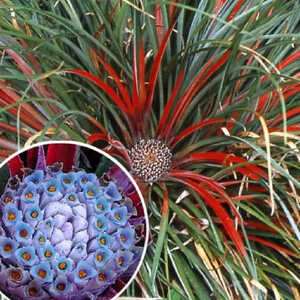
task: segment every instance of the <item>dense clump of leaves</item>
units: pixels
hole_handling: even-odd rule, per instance
[[[131,167],[130,150],[142,138],[164,141],[172,153],[172,167],[167,175],[150,186],[140,181],[140,185],[148,201],[154,242],[150,246],[139,278],[127,295],[139,295],[140,291],[149,296],[195,299],[216,297],[222,299],[261,299],[265,297],[291,299],[298,296],[299,272],[293,267],[299,257],[299,197],[297,193],[299,173],[299,100],[296,96],[300,89],[299,76],[299,1],[220,1],[108,1],[104,6],[95,1],[60,1],[56,3],[45,1],[2,1],[0,46],[2,50],[1,76],[7,81],[0,81],[1,117],[0,127],[7,130],[1,139],[2,157],[14,151],[31,136],[36,134],[36,140],[68,136],[81,141],[88,140],[105,149]]]

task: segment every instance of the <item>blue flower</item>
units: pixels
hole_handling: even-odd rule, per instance
[[[39,231],[34,235],[34,245],[39,248],[39,247],[43,247],[45,246],[47,242],[47,238],[45,234]]]
[[[128,249],[132,247],[134,245],[135,241],[135,230],[132,228],[120,228],[118,232],[118,239],[120,243],[120,245],[124,248]]]
[[[48,237],[50,237],[52,233],[54,228],[55,222],[52,218],[48,218],[48,219],[41,221],[38,225],[38,229],[42,232]]]
[[[113,283],[113,281],[116,277],[116,273],[109,269],[105,268],[106,269],[102,268],[101,269],[97,271],[96,282],[97,280],[98,285],[107,285]]]
[[[44,283],[51,283],[53,280],[53,272],[50,267],[50,264],[46,262],[35,265],[30,269],[30,274],[36,279]]]
[[[127,223],[128,218],[127,209],[125,206],[120,206],[122,207],[117,207],[112,210],[110,216],[111,214],[111,218],[112,222],[118,225],[123,226]]]
[[[35,253],[35,251],[34,247],[30,246],[26,247],[23,247],[16,250],[15,253],[16,258],[20,264],[27,266],[32,266],[36,263],[38,259]]]
[[[15,237],[18,242],[23,243],[27,243],[32,240],[32,236],[34,231],[32,227],[26,223],[21,221],[16,224],[15,231]]]
[[[60,192],[61,185],[57,179],[53,179],[51,180],[50,180],[45,183],[44,184],[44,190],[47,195],[51,197],[58,195]]]
[[[39,256],[42,261],[51,261],[55,258],[56,252],[56,251],[53,246],[49,245],[43,248],[39,248],[38,251]]]
[[[114,253],[110,249],[103,247],[99,247],[99,249],[95,252],[94,257],[94,262],[97,267],[102,267],[113,257]]]
[[[100,188],[94,184],[93,183],[90,183],[86,184],[83,191],[84,195],[84,197],[88,200],[94,199],[98,197],[100,193]]]
[[[58,296],[61,295],[67,294],[69,292],[70,288],[70,284],[65,276],[60,276],[62,275],[58,276],[57,276],[55,280],[51,285],[50,290],[51,293]]]
[[[4,224],[9,227],[10,226],[16,225],[22,218],[22,213],[21,211],[17,209],[16,205],[11,203],[9,203],[5,206],[4,210],[3,219]]]
[[[114,261],[116,267],[121,270],[124,270],[128,268],[134,256],[135,255],[131,252],[127,250],[118,250],[115,256]]]
[[[58,273],[66,275],[67,274],[71,272],[73,268],[74,264],[73,260],[69,258],[64,257],[60,257],[56,262],[55,264],[55,268]]]
[[[73,192],[71,192],[67,193],[64,197],[64,201],[69,205],[73,207],[74,206],[78,205],[80,203],[78,198],[77,194]]]
[[[101,215],[97,216],[95,220],[94,227],[97,231],[101,231],[102,232],[107,230],[108,222],[107,218],[105,216]]]
[[[28,184],[29,183],[31,182],[37,185],[41,184],[41,183],[43,180],[44,176],[44,172],[41,170],[35,170],[35,171],[28,176],[27,175],[24,179],[24,182]]]
[[[82,242],[77,242],[71,251],[69,255],[70,258],[72,258],[72,260],[76,262],[80,260],[81,260],[87,256],[87,253],[86,244]]]
[[[116,201],[120,201],[122,199],[122,195],[120,194],[116,185],[115,182],[111,181],[110,181],[107,187],[105,188],[104,195],[107,200],[112,202]]]
[[[3,258],[7,258],[13,255],[17,248],[19,244],[15,241],[9,238],[0,236],[0,253]]]
[[[21,195],[21,200],[22,202],[27,204],[30,203],[38,203],[40,195],[39,194],[37,190],[37,187],[33,182],[29,181],[25,189],[23,191]]]
[[[25,215],[26,220],[29,221],[39,221],[43,218],[43,214],[39,206],[34,204],[31,204],[27,209]]]
[[[84,189],[84,188],[87,184],[96,182],[97,180],[97,176],[95,174],[91,173],[84,173],[86,172],[82,173],[78,172],[79,174],[77,175],[77,179],[80,186],[80,187]]]
[[[94,204],[95,212],[100,214],[104,214],[111,210],[111,203],[107,202],[104,197],[100,197],[98,198],[97,198]]]
[[[97,273],[95,269],[87,263],[82,261],[80,262],[79,262],[75,270],[74,271],[74,282],[78,284],[87,282],[89,279],[95,277]]]
[[[62,187],[66,190],[72,188],[75,182],[75,177],[73,173],[71,172],[67,173],[62,173],[57,176],[59,182]]]
[[[101,247],[104,247],[109,248],[111,241],[111,236],[109,234],[105,233],[100,233],[97,238],[98,245]]]

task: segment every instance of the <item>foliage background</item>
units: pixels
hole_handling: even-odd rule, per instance
[[[97,56],[101,57],[116,70],[124,85],[130,88],[133,72],[134,44],[138,54],[144,41],[146,70],[148,76],[163,36],[172,21],[172,11],[177,21],[161,62],[150,119],[150,134],[154,134],[156,126],[181,70],[184,75],[177,95],[182,95],[209,61],[216,64],[208,78],[200,77],[202,83],[177,130],[207,119],[223,118],[227,121],[222,125],[207,126],[195,132],[181,142],[180,149],[199,149],[203,152],[221,152],[241,156],[268,173],[268,177],[255,181],[239,174],[238,168],[243,166],[216,162],[194,163],[190,170],[211,178],[224,185],[231,200],[238,209],[245,223],[241,228],[248,255],[243,259],[221,229],[220,221],[198,195],[173,182],[167,184],[171,208],[167,217],[162,218],[161,209],[163,194],[159,185],[152,185],[149,192],[149,205],[153,240],[137,280],[127,292],[127,296],[163,297],[173,299],[293,299],[299,298],[299,194],[299,101],[299,40],[300,3],[296,0],[273,1],[269,0],[167,1],[50,1],[2,0],[0,7],[0,45],[1,49],[0,100],[1,156],[5,157],[26,143],[52,139],[71,139],[85,141],[103,125],[112,135],[124,142],[122,134],[126,124],[120,110],[99,87],[85,79],[64,72],[73,69],[87,70],[114,87],[114,80],[103,67]],[[108,145],[104,142],[96,142],[102,148]],[[223,56],[229,49],[231,54]]]

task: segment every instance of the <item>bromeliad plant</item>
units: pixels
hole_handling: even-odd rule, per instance
[[[29,96],[27,106],[22,104],[22,120],[28,130],[43,138],[51,125],[53,133],[88,140],[121,160],[137,179],[147,201],[151,217],[153,239],[138,281],[139,289],[133,286],[127,295],[139,295],[140,290],[146,295],[195,299],[261,299],[269,297],[292,299],[297,293],[299,274],[294,267],[299,257],[299,206],[297,193],[299,164],[297,145],[299,141],[299,71],[296,66],[300,56],[297,46],[299,17],[299,1],[225,1],[163,1],[145,2],[113,1],[103,8],[94,1],[74,2],[61,1],[55,6],[47,3],[13,7],[14,16],[7,17],[2,25],[9,32],[2,41],[7,50],[4,70],[14,87],[24,98],[11,91],[8,84],[3,84],[3,105],[10,104],[11,113],[19,117],[15,105]],[[24,117],[33,109],[35,127]],[[89,123],[79,119],[64,119],[68,116],[87,116]],[[19,127],[19,140],[26,138],[27,131]],[[13,73],[20,69],[32,88],[26,88],[23,75]],[[2,140],[3,147],[12,145],[6,140]]]
[[[1,264],[0,279],[0,289],[12,299],[112,299],[126,283],[135,271],[140,261],[143,249],[138,243],[143,244],[144,237],[138,235],[136,229],[144,225],[143,212],[139,212],[139,218],[136,218],[137,210],[129,196],[133,196],[137,193],[128,177],[116,166],[100,179],[95,174],[76,167],[75,154],[78,150],[78,146],[71,144],[54,144],[49,146],[46,158],[42,146],[28,150],[28,157],[34,160],[36,152],[38,152],[35,169],[25,168],[19,156],[13,158],[8,163],[11,176],[1,196],[1,210],[0,258]],[[27,165],[33,165],[30,159]],[[138,204],[142,203],[133,199]]]

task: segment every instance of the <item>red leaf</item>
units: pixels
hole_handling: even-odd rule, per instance
[[[24,168],[24,164],[19,155],[17,155],[8,161],[8,166],[11,178],[12,177],[17,175],[20,178],[22,178],[23,173],[22,169]]]
[[[131,101],[129,94],[127,90],[123,85],[119,77],[116,73],[114,69],[108,64],[98,55],[97,54],[97,58],[115,81],[118,88],[123,98],[125,103],[128,107],[128,108],[133,116],[134,110],[132,106]]]
[[[246,256],[246,250],[242,239],[240,235],[237,231],[235,227],[234,223],[230,216],[217,199],[212,196],[207,190],[200,185],[189,179],[182,180],[181,181],[188,186],[195,190],[206,204],[211,207],[211,208],[220,220],[222,224],[225,231],[231,239],[241,255]]]
[[[26,165],[28,168],[35,169],[36,164],[38,155],[38,147],[34,147],[34,148],[29,149],[26,154]]]
[[[298,257],[299,259],[299,255],[295,253],[294,252],[282,247],[275,244],[271,242],[265,240],[259,237],[249,235],[247,236],[249,240],[255,241],[259,243],[267,246],[276,250],[280,252],[282,252],[288,255]]]
[[[187,89],[178,102],[176,109],[173,114],[170,118],[166,128],[165,132],[170,132],[171,128],[176,128],[184,113],[196,94],[204,85],[211,75],[215,73],[226,61],[230,55],[230,51],[228,50],[211,66],[215,58],[214,56],[209,59],[202,68],[198,74]]]
[[[46,161],[47,165],[51,165],[57,162],[62,162],[63,164],[63,171],[67,172],[70,171],[75,164],[75,160],[76,156],[77,146],[73,144],[58,144],[54,143],[56,144],[49,144],[46,156]]]
[[[149,77],[148,92],[148,94],[146,106],[146,112],[149,113],[151,108],[155,88],[159,71],[162,59],[166,49],[168,41],[173,30],[175,24],[172,24],[166,33],[161,43],[156,56],[152,65]]]
[[[163,129],[166,125],[166,121],[169,114],[172,106],[174,102],[176,96],[181,84],[183,76],[183,70],[181,70],[178,77],[174,87],[170,96],[163,111],[163,114],[158,125],[156,135],[164,137],[168,132],[166,134]]]
[[[165,32],[164,28],[163,17],[162,13],[161,6],[160,4],[155,4],[155,24],[157,36],[159,44],[160,45],[163,39],[163,36]]]
[[[130,115],[128,109],[121,99],[114,90],[114,89],[109,86],[109,85],[99,78],[92,74],[88,72],[83,70],[73,69],[65,72],[69,73],[73,73],[81,76],[89,80],[95,84],[103,90],[113,101],[122,111],[126,116]]]
[[[300,58],[300,50],[297,51],[283,60],[276,66],[278,70],[282,70],[283,69],[287,66],[294,62],[296,60]],[[261,78],[261,82],[263,82],[269,78],[269,75],[266,75]],[[272,73],[276,72],[272,70]]]
[[[214,124],[226,122],[225,121],[224,119],[209,119],[211,120],[206,120],[195,124],[188,127],[182,131],[176,136],[171,139],[170,143],[170,147],[173,148],[175,147],[177,143],[178,143],[183,139],[189,135],[205,126]]]
[[[234,156],[233,154],[229,154],[218,152],[198,152],[196,153],[190,154],[184,163],[186,162],[205,161],[213,162],[221,164],[223,164],[226,166],[230,166],[231,163],[237,163],[237,164],[249,162],[247,160],[240,157]],[[266,178],[267,178],[267,174],[264,172],[258,167],[254,165],[250,164],[249,164],[242,167],[238,167],[235,169],[241,173],[249,177],[250,179],[255,180],[259,180],[260,176]]]
[[[229,197],[223,189],[222,185],[216,181],[212,179],[197,173],[191,171],[183,170],[172,169],[169,173],[170,178],[171,177],[178,178],[180,179],[189,178],[194,180],[202,184],[203,184],[207,185],[209,189],[214,191],[218,193],[221,197],[220,204],[222,200],[223,201],[226,202],[233,211],[240,222],[241,222],[241,220],[238,212],[234,205],[232,203]]]
[[[232,20],[235,16],[236,14],[239,10],[243,3],[243,0],[238,0],[232,11],[228,17],[227,20],[228,22]]]

